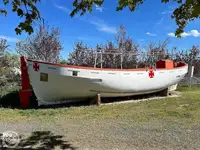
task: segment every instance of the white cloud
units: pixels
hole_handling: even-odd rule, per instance
[[[75,37],[79,40],[88,41],[92,41],[103,40],[101,38],[97,37],[96,37],[85,35],[81,36],[77,36]]]
[[[100,12],[104,12],[103,11],[104,8],[100,6],[96,5],[95,6],[96,10]]]
[[[3,35],[0,35],[0,39],[5,39],[9,42],[16,42],[20,40],[14,37],[7,36]]]
[[[96,17],[87,17],[87,15],[83,16],[79,18],[80,17],[74,17],[77,18],[82,21],[84,21],[93,25],[95,25],[96,28],[100,31],[109,33],[113,33],[113,34],[117,33],[117,30],[115,26],[110,26],[104,22],[105,21]],[[72,11],[68,8],[61,5],[59,5],[53,0],[51,1],[53,2],[55,7],[68,13],[69,15],[71,12]],[[96,10],[100,11],[101,12],[102,12],[104,8],[102,7],[100,7],[96,5]]]
[[[151,36],[157,36],[157,35],[153,33],[147,32],[146,35]]]
[[[104,25],[101,26],[97,29],[104,32],[116,34],[117,32],[116,27],[108,26],[104,24]]]
[[[199,30],[192,30],[190,31],[191,35],[192,35],[196,37],[200,36],[200,32],[197,31]]]
[[[104,20],[98,19],[94,19],[94,18],[89,21],[89,22],[97,27],[98,30],[101,31],[109,33],[116,34],[117,32],[117,28],[114,26],[110,26],[103,21]]]
[[[71,11],[71,10],[65,7],[58,5],[55,6],[55,7],[64,11],[68,13],[72,12]]]
[[[191,30],[187,32],[183,32],[181,35],[181,37],[186,37],[191,36],[196,37],[200,37],[200,32],[197,30]],[[175,37],[175,34],[173,33],[168,33],[168,36],[173,37]]]
[[[142,43],[142,42],[146,41],[143,39],[139,39],[138,42]]]
[[[99,18],[94,16],[89,16],[91,17],[84,16],[86,17],[78,18],[83,21],[84,21],[93,25],[97,28],[97,30],[108,33],[116,34],[117,33],[117,29],[116,26],[111,26],[106,23],[105,22],[105,21]]]
[[[172,14],[173,11],[172,10],[170,11],[164,11],[160,13],[163,15],[168,14]]]
[[[72,11],[68,8],[61,5],[59,5],[53,0],[51,1],[53,2],[55,7],[59,9],[68,13],[69,15],[71,12]]]
[[[164,18],[163,17],[159,20],[158,20],[156,24],[159,25],[163,22]]]
[[[175,37],[175,34],[173,33],[168,33],[167,35],[171,37]]]
[[[191,36],[190,35],[190,33],[183,32],[181,35],[183,37]]]

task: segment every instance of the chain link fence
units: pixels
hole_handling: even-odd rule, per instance
[[[194,75],[193,77],[185,76],[184,79],[179,82],[179,86],[190,86],[188,87],[195,86],[200,86],[200,74],[198,75]]]

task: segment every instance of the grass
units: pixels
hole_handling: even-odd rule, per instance
[[[158,119],[178,120],[190,122],[200,121],[200,88],[194,87],[196,88],[190,88],[182,87],[177,90],[182,92],[184,96],[177,98],[171,98],[154,100],[135,103],[120,104],[106,105],[100,106],[102,107],[89,106],[62,108],[57,108],[53,109],[49,108],[45,109],[34,109],[26,110],[14,109],[10,109],[0,108],[0,120],[15,120],[35,118],[48,119],[51,115],[51,118],[56,117],[63,117],[69,119],[79,119],[83,120],[98,119],[131,119],[138,122],[151,120],[155,118]]]

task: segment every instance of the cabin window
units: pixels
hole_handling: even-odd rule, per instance
[[[40,81],[47,82],[48,82],[48,74],[46,73],[40,73]]]
[[[73,71],[72,74],[73,76],[77,76],[78,75],[78,71]]]

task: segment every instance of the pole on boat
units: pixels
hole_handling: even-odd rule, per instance
[[[97,93],[96,98],[96,105],[99,106],[101,105],[101,94],[99,93]]]
[[[94,68],[96,68],[97,60],[97,53],[96,51],[95,57],[95,61]]]
[[[123,63],[122,64],[123,61],[123,56],[121,52],[121,69],[123,69],[123,65],[122,67]]]
[[[102,61],[102,51],[101,54],[101,70],[103,68]]]

